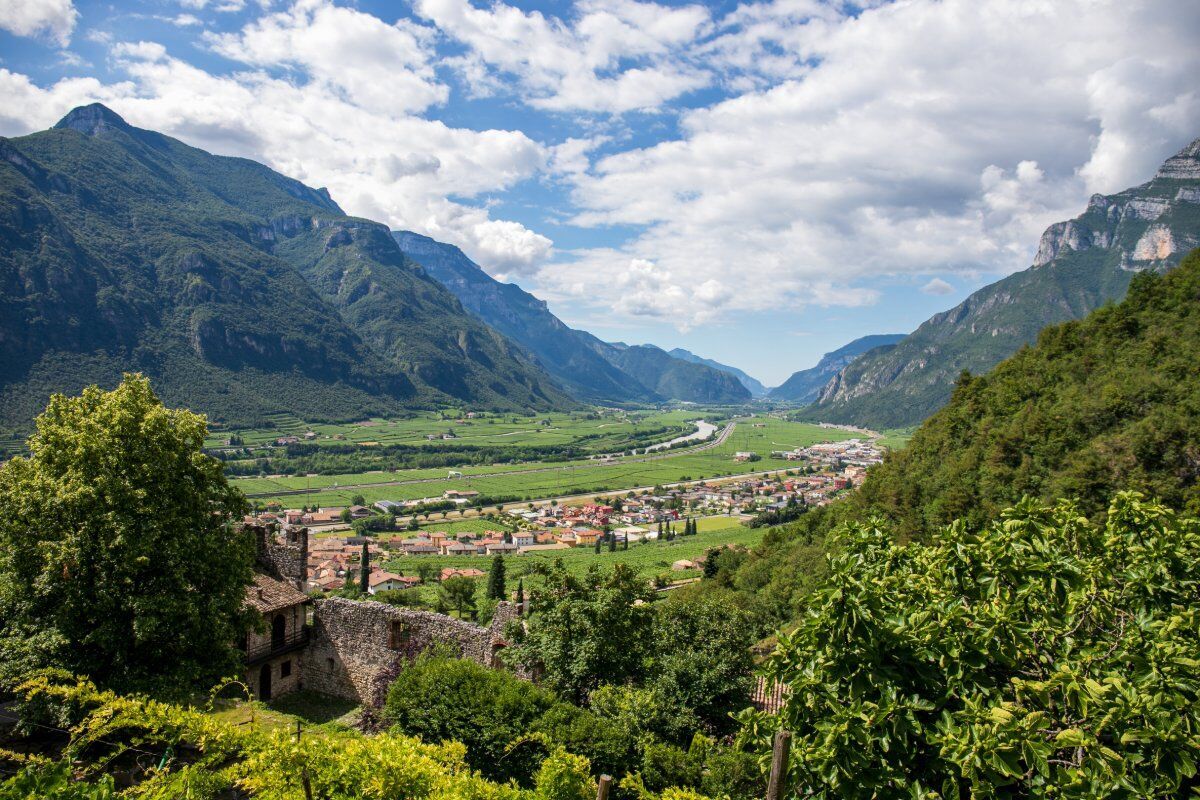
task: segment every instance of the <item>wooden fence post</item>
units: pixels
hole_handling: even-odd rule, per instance
[[[612,780],[611,776],[607,775],[601,775],[598,783],[597,800],[608,800],[609,791],[611,786]]]
[[[775,733],[774,739],[770,774],[766,800],[782,800],[785,789],[790,751],[791,733],[781,729]]]

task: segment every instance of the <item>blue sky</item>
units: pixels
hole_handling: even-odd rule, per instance
[[[991,280],[1029,265],[1044,226],[1079,214],[1091,192],[1113,192],[1149,179],[1158,163],[1200,134],[1199,4],[1185,0],[915,0],[850,3],[800,0],[695,4],[604,0],[541,2],[266,0],[0,0],[0,135],[18,135],[49,126],[75,104],[104,101],[137,126],[158,129],[213,152],[250,157],[331,192],[347,211],[458,244],[487,270],[544,298],[563,320],[608,339],[676,346],[741,367],[772,386],[858,335],[907,331]]]

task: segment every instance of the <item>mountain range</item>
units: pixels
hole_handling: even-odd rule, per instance
[[[878,350],[885,351],[904,338],[906,334],[876,334],[858,338],[839,348],[823,355],[819,362],[813,367],[793,373],[783,384],[770,390],[767,395],[768,399],[807,404],[811,403],[817,399],[825,385],[855,360],[869,351]]]
[[[769,390],[765,385],[742,370],[738,368],[699,356],[683,348],[674,348],[667,353],[675,358],[698,364],[702,364],[732,375],[750,392],[751,396],[756,398],[766,396]]]
[[[678,400],[705,403],[740,403],[752,397],[738,375],[730,368],[687,354],[691,358],[680,358],[677,351],[668,353],[654,346],[604,342],[588,332],[571,329],[549,311],[547,304],[515,285],[497,281],[458,248],[412,232],[398,230],[392,234],[404,253],[452,292],[469,312],[518,343],[563,386],[582,400],[604,403],[638,403]]]
[[[219,422],[253,425],[273,413],[294,413],[307,419],[352,418],[448,404],[531,410],[572,407],[573,401],[522,349],[468,313],[451,293],[403,254],[385,226],[346,215],[324,190],[315,190],[249,160],[215,156],[158,133],[134,128],[105,106],[93,105],[72,110],[53,129],[0,142],[0,424],[25,426],[53,392],[77,392],[88,384],[113,385],[127,369],[147,373],[166,402],[203,411]]]
[[[1200,138],[1166,161],[1151,181],[1113,195],[1094,195],[1082,216],[1050,226],[1043,235],[1032,266],[977,291],[955,307],[932,317],[892,348],[874,350],[848,364],[824,386],[806,416],[824,421],[852,423],[881,428],[917,424],[946,403],[961,372],[982,374],[1035,339],[1044,327],[1080,317],[1105,304],[1123,297],[1134,274],[1148,270],[1163,272],[1178,264],[1185,253],[1200,244]]]

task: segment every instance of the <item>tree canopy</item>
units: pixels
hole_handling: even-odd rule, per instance
[[[242,494],[227,483],[219,463],[200,452],[206,431],[205,418],[184,410],[165,409],[143,376],[128,375],[112,392],[90,387],[77,397],[53,396],[29,441],[30,457],[16,457],[0,468],[0,670],[11,676],[32,667],[55,666],[90,676],[100,684],[122,689],[175,691],[224,674],[236,664],[232,646],[245,627],[244,591],[252,576],[253,542],[229,523],[248,509]]]
[[[813,597],[810,611],[793,634],[782,634],[764,672],[791,687],[790,698],[777,718],[747,712],[742,736],[765,747],[772,730],[780,725],[794,732],[792,765],[797,794],[817,798],[934,797],[1182,797],[1200,786],[1195,767],[1200,754],[1200,524],[1130,492],[1115,496],[1104,524],[1092,523],[1070,503],[1048,506],[1026,499],[980,528],[958,521],[939,532],[929,544],[899,545],[879,519],[845,528],[826,586]]]

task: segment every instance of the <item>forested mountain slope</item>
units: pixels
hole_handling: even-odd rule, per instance
[[[739,368],[724,364],[715,360],[702,357],[682,348],[674,348],[667,353],[675,358],[694,363],[702,364],[733,375],[746,387],[753,397],[765,396],[769,390],[762,383]]]
[[[606,343],[585,332],[576,332],[607,360],[664,398],[700,403],[741,403],[751,399],[751,393],[734,375],[700,363],[693,363],[673,357],[660,348],[652,345],[629,345],[622,343]]]
[[[54,129],[0,142],[0,425],[25,427],[52,391],[75,393],[89,383],[112,385],[126,369],[145,371],[168,404],[189,406],[219,421],[249,425],[276,411],[313,419],[358,417],[441,403],[466,403],[505,408],[544,408],[570,404],[546,374],[503,337],[464,312],[457,300],[403,256],[383,226],[346,216],[328,196],[249,160],[214,156],[157,133],[134,128],[102,105],[74,109]]]
[[[545,303],[515,285],[497,282],[458,248],[412,232],[400,231],[392,233],[402,250],[454,294],[468,311],[522,345],[551,375],[578,398],[595,402],[654,402],[672,399],[696,402],[740,402],[750,398],[750,392],[743,389],[737,376],[697,359],[682,359],[649,345],[631,347],[606,343],[589,333],[569,328],[549,311]]]
[[[545,303],[514,284],[502,283],[494,279],[456,247],[413,232],[393,231],[393,236],[406,256],[419,264],[459,299],[465,309],[527,349],[556,380],[578,398],[592,401],[651,402],[660,398],[633,378],[611,364],[583,342],[576,334],[549,311]]]
[[[814,367],[793,373],[783,384],[770,390],[769,398],[806,404],[816,400],[824,386],[842,370],[861,356],[878,348],[889,348],[904,338],[906,334],[877,334],[858,338],[840,348],[825,354]]]
[[[1122,298],[1133,275],[1142,270],[1165,271],[1176,265],[1188,250],[1200,245],[1200,138],[1165,163],[1151,181],[1111,196],[1094,195],[1082,216],[1050,226],[1043,235],[1033,266],[981,289],[954,308],[931,318],[893,349],[864,356],[828,383],[809,415],[817,420],[889,427],[917,424],[946,402],[961,370],[981,374],[1034,339],[1045,326],[1079,318],[1109,301]]]

